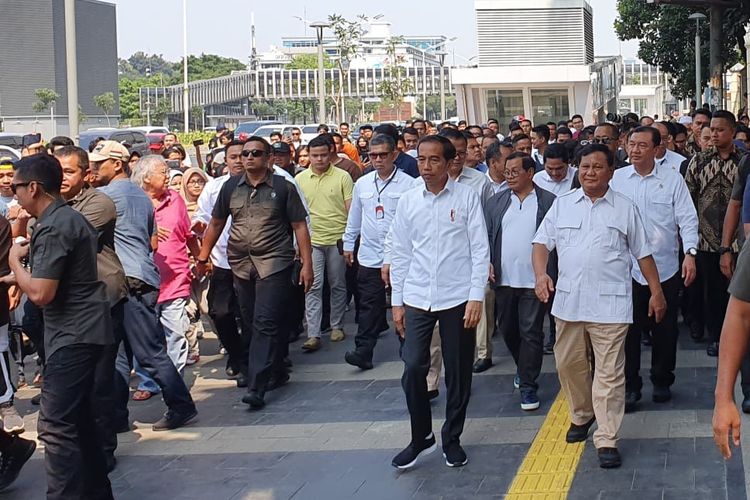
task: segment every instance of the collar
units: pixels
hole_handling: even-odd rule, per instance
[[[272,178],[273,176],[273,170],[269,169],[267,171],[266,177],[260,182],[258,186],[262,184],[266,184],[272,188],[273,186]],[[247,183],[247,179],[246,174],[242,173],[238,186],[244,184],[251,188],[253,187]]]
[[[330,163],[328,168],[323,174],[319,174],[315,172],[315,171],[312,167],[308,167],[307,171],[308,170],[310,171],[310,175],[314,177],[324,177],[332,174],[334,168],[338,168],[336,167],[335,167],[334,163]]]
[[[384,183],[395,182],[397,183],[399,179],[399,169],[394,165],[393,171],[385,180],[381,179],[377,171],[373,169],[374,182],[382,182]]]
[[[736,146],[733,144],[728,160],[733,160],[736,162],[740,161],[741,156]],[[721,158],[719,150],[716,146],[712,146],[710,150],[709,150],[712,157],[718,157],[721,161],[726,161]]]
[[[546,169],[540,172],[540,174],[543,174],[543,179],[548,182],[556,184],[561,184],[565,182],[570,180],[574,174],[574,167],[568,166],[567,168],[565,177],[559,182],[552,179]]]
[[[439,196],[446,192],[452,192],[457,184],[457,181],[453,179],[448,174],[448,180],[442,191],[441,191],[435,196]],[[433,194],[427,189],[426,183],[423,183],[423,187],[422,191],[423,197],[429,194]]]
[[[52,201],[50,205],[41,213],[37,219],[37,222],[41,222],[59,208],[68,204],[63,199],[59,197],[55,197],[54,201]]]
[[[72,206],[88,197],[93,191],[90,185],[84,184],[82,190],[75,196],[71,199],[66,202],[68,205]]]
[[[628,177],[632,177],[636,176],[644,178],[650,177],[654,177],[658,178],[659,176],[660,167],[662,164],[662,162],[666,157],[661,160],[655,160],[654,167],[649,174],[645,176],[641,176],[637,171],[634,165],[631,164],[628,168],[632,167],[632,171],[629,173]]]
[[[610,205],[614,206],[614,202],[615,196],[614,191],[608,186],[607,190],[603,197],[600,198],[600,200],[604,200],[610,204]],[[574,196],[575,198],[574,202],[577,203],[585,199],[591,199],[586,196],[584,191],[582,187],[577,189]]]

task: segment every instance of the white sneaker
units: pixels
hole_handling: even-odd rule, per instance
[[[0,416],[2,417],[3,429],[6,433],[13,434],[19,434],[25,432],[25,425],[23,420],[11,402],[0,404]]]

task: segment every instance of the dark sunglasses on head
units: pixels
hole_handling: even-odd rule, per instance
[[[264,156],[265,152],[264,150],[254,149],[256,150],[243,150],[241,154],[244,157],[252,156],[254,158],[259,158],[263,156]]]

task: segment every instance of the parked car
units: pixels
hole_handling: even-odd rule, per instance
[[[132,150],[138,152],[143,156],[150,153],[149,148],[149,142],[146,136],[141,130],[133,129],[101,128],[93,128],[80,133],[79,142],[82,148],[87,149],[91,141],[99,137],[103,137],[107,140],[112,140],[122,143],[126,143],[130,145]]]
[[[255,130],[252,135],[261,137],[267,140],[270,140],[270,135],[274,132],[278,132],[283,134],[286,133],[291,134],[292,125],[276,124],[272,125],[265,125]]]
[[[170,132],[168,128],[161,126],[142,126],[140,127],[131,127],[130,130],[135,130],[140,131],[147,135],[150,134],[157,133],[161,134],[165,134]]]
[[[250,136],[254,135],[254,132],[259,128],[266,125],[270,125],[281,124],[281,121],[269,120],[262,120],[258,121],[254,121],[246,122],[239,123],[234,132],[235,139],[241,140],[242,141],[247,140]]]
[[[20,151],[22,148],[22,142],[23,134],[13,133],[0,133],[0,145],[7,146]]]
[[[311,124],[309,125],[298,126],[302,129],[302,140],[303,144],[307,144],[311,140],[319,135],[317,131],[318,131],[319,124]],[[331,133],[338,132],[338,127],[332,124],[328,124],[329,130]]]
[[[152,152],[157,153],[162,150],[164,144],[164,138],[167,133],[158,132],[156,133],[147,133],[146,137],[149,143],[149,148]]]

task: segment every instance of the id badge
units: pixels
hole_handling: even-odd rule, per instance
[[[384,207],[381,205],[377,205],[375,208],[375,216],[377,220],[381,220],[384,219]]]

